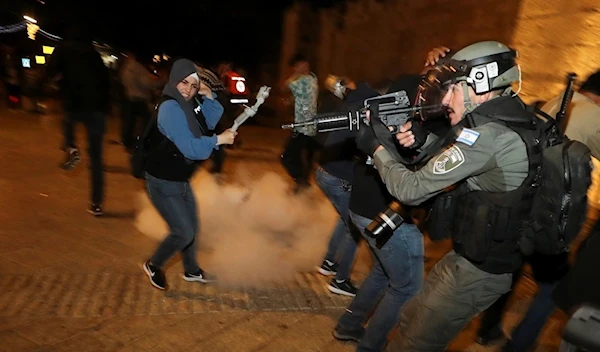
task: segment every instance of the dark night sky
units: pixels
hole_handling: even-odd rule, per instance
[[[38,19],[40,27],[53,34],[63,35],[66,24],[70,23],[89,30],[96,40],[107,43],[122,50],[131,49],[147,57],[165,51],[173,56],[186,56],[208,63],[224,59],[229,59],[242,64],[251,66],[261,60],[273,60],[278,57],[283,10],[292,4],[293,0],[218,0],[214,1],[150,0],[146,1],[136,0],[10,0],[0,6],[0,25],[8,25],[22,20],[22,15],[27,13]],[[319,6],[328,6],[340,0],[315,0]]]

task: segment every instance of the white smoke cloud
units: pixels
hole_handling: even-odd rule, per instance
[[[338,218],[337,214],[329,202],[316,187],[301,195],[291,195],[286,181],[275,173],[269,172],[254,180],[249,181],[245,184],[231,184],[219,185],[207,171],[200,170],[191,182],[196,198],[200,216],[199,253],[199,263],[206,270],[218,274],[220,284],[228,286],[260,286],[270,282],[292,279],[296,272],[313,271],[323,258],[330,235]],[[166,235],[169,228],[152,205],[145,192],[140,192],[140,208],[136,218],[136,226],[143,234],[161,241]],[[236,176],[240,180],[251,180],[238,172]]]

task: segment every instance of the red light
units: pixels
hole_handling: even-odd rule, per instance
[[[235,82],[235,87],[236,91],[240,93],[244,93],[246,91],[246,87],[244,81],[240,81],[242,80]]]

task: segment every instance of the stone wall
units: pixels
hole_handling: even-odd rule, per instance
[[[311,58],[314,70],[322,81],[329,73],[351,76],[356,80],[376,80],[386,77],[393,77],[403,73],[420,71],[426,54],[433,47],[443,45],[457,49],[476,41],[487,40],[497,40],[508,44],[519,51],[523,74],[522,96],[527,100],[548,99],[559,93],[564,85],[564,75],[570,71],[578,73],[582,79],[600,67],[600,0],[431,0],[427,1],[393,0],[351,0],[344,4],[331,9],[314,10],[300,3],[296,4],[285,14],[281,61],[281,79],[287,74],[287,62],[291,56],[300,51]]]
[[[547,100],[560,93],[564,87],[565,75],[569,72],[574,72],[578,74],[580,80],[585,80],[589,74],[600,69],[600,1],[594,0],[522,0],[520,8],[516,29],[510,43],[519,51],[523,74],[523,96],[529,100],[538,99]]]

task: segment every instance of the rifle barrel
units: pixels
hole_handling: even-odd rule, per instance
[[[565,116],[569,105],[571,100],[574,93],[574,82],[577,76],[575,73],[569,73],[567,76],[567,85],[561,103],[560,108],[556,116],[556,121],[560,126],[561,121]]]

